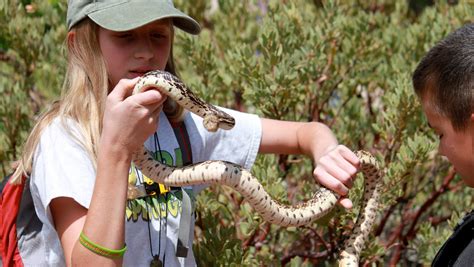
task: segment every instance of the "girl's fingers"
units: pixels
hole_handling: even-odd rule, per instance
[[[314,172],[314,174],[317,178],[320,184],[342,196],[344,196],[348,194],[349,188],[343,183],[338,179],[337,179],[329,173],[323,168],[317,167]]]
[[[338,155],[329,155],[321,158],[318,164],[331,176],[335,179],[340,181],[348,187],[352,187],[352,179],[355,175],[358,169]]]
[[[360,160],[356,155],[355,153],[345,146],[341,145],[340,144],[337,148],[339,152],[340,155],[351,164],[354,166],[359,166],[360,164]]]
[[[130,97],[134,102],[142,106],[152,106],[161,105],[166,99],[168,97],[157,90],[147,90],[147,91],[139,93],[136,94]]]
[[[351,209],[353,206],[353,205],[352,201],[348,198],[340,198],[338,202],[340,205],[347,209]]]
[[[109,136],[109,140],[117,140],[113,142],[122,145],[124,149],[130,152],[136,151],[138,147],[142,145],[145,140],[156,131],[159,120],[159,114],[166,97],[156,90],[150,90],[140,93],[132,95],[133,89],[139,78],[136,78],[131,80],[125,79],[120,80],[112,91],[108,94],[104,115],[104,125],[103,132],[104,136]]]
[[[161,113],[163,107],[164,106],[161,105],[157,106],[154,110],[150,111],[153,113],[150,115],[156,118],[159,118],[159,114]]]
[[[340,181],[321,169],[316,168],[318,169],[315,170],[315,175],[317,175],[319,182],[324,186],[340,195],[341,197],[338,202],[340,205],[347,209],[351,209],[353,205],[351,200],[345,197],[348,193],[349,189]]]
[[[358,170],[360,162],[359,158],[350,150],[346,146],[338,145],[319,159],[314,174],[318,181],[324,186],[342,196],[339,202],[344,208],[352,208],[352,200],[345,198],[353,184],[353,180]]]
[[[114,88],[109,94],[110,97],[117,100],[117,101],[121,101],[125,99],[132,94],[133,89],[139,78],[137,77],[138,78],[130,79],[121,79]]]

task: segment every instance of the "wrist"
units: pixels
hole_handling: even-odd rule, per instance
[[[132,159],[132,152],[125,145],[118,143],[120,142],[115,142],[106,138],[102,136],[98,148],[98,161],[103,160],[115,162],[126,162],[130,163]]]
[[[327,154],[331,151],[337,148],[339,144],[335,136],[329,127],[321,123],[315,123],[314,130],[315,128],[314,138],[312,138],[313,142],[311,145],[311,154],[314,160],[314,161],[318,161],[321,157]]]

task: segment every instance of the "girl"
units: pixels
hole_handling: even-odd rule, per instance
[[[174,26],[191,34],[199,33],[200,27],[198,23],[174,7],[171,0],[125,1],[69,1],[67,16],[68,32],[67,38],[68,64],[63,96],[39,121],[28,138],[20,165],[15,175],[18,180],[22,173],[29,174],[32,194],[36,211],[44,226],[41,235],[45,249],[45,264],[55,266],[78,264],[91,266],[112,265],[143,266],[150,264],[173,266],[195,266],[192,250],[176,253],[178,247],[192,247],[193,219],[185,234],[190,238],[186,245],[177,241],[183,226],[179,227],[183,195],[194,195],[203,187],[191,187],[184,190],[160,190],[166,194],[157,194],[138,199],[127,200],[128,185],[139,186],[147,182],[147,178],[131,165],[131,154],[144,144],[151,151],[158,152],[160,159],[171,165],[182,162],[180,148],[170,124],[182,112],[155,89],[131,96],[132,89],[139,77],[150,70],[165,70],[175,74],[172,50]],[[227,110],[237,120],[233,130],[209,133],[203,128],[201,118],[187,112],[184,118],[192,149],[192,159],[196,162],[212,159],[231,161],[250,170],[257,153],[304,154],[312,157],[317,164],[314,175],[324,185],[345,196],[359,165],[358,158],[347,148],[338,144],[332,132],[322,124],[278,121],[260,118],[254,115]],[[340,202],[344,207],[351,208],[351,201],[345,198]]]

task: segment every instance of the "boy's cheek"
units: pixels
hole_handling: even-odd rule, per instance
[[[474,188],[474,172],[473,172],[474,170],[470,170],[472,171],[468,174],[464,175],[460,174],[461,177],[466,185],[472,188]]]

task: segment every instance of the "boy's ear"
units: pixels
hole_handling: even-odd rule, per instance
[[[471,134],[470,132],[471,136],[472,148],[472,153],[474,153],[474,113],[472,113],[470,119],[470,128]]]

